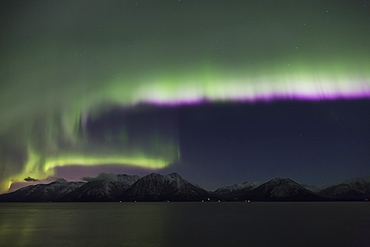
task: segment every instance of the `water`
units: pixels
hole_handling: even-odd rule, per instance
[[[64,246],[92,247],[97,246],[136,246],[140,247],[181,246],[253,246],[292,246],[296,247],[300,246],[351,247],[370,246],[370,203],[359,202],[309,203],[134,203],[120,203],[0,203],[0,246],[8,247],[25,246]]]

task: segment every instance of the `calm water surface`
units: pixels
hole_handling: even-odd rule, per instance
[[[202,203],[197,203],[0,203],[0,246],[9,247],[22,246],[76,246],[81,247],[90,246],[136,246],[140,247],[155,246],[223,246],[285,246],[313,246],[338,247],[343,246],[354,247],[359,246],[370,247],[370,203],[357,202],[313,203]]]

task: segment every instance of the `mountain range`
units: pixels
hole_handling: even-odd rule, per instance
[[[370,177],[348,180],[341,183],[325,187],[319,190],[317,187],[302,185],[288,178],[276,178],[266,182],[247,182],[219,188],[212,192],[204,189],[185,180],[178,173],[173,173],[166,175],[162,175],[153,173],[143,177],[134,175],[118,174],[109,179],[92,179],[87,182],[69,182],[60,180],[47,184],[43,184],[31,185],[10,193],[0,195],[0,202],[98,202],[121,201],[330,201],[353,200],[360,201],[370,199]]]

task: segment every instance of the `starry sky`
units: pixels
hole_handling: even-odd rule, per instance
[[[0,193],[17,186],[60,178],[76,180],[86,176],[97,176],[100,172],[145,175],[152,172],[164,173],[177,172],[187,179],[208,189],[246,181],[265,181],[278,176],[288,177],[301,183],[322,185],[337,182],[345,179],[370,175],[370,31],[370,2],[364,0],[342,1],[315,0],[305,1],[268,1],[174,0],[142,1],[122,0],[86,0],[46,1],[6,0],[0,2],[0,151]]]

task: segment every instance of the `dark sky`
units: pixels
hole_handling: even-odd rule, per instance
[[[278,176],[289,177],[301,183],[314,184],[327,184],[349,178],[370,175],[370,118],[368,112],[370,108],[370,35],[368,28],[370,21],[370,1],[266,1],[171,0],[149,1],[36,1],[0,1],[0,123],[0,191],[5,192],[11,184],[24,181],[28,177],[42,181],[56,177],[79,179],[84,176],[95,176],[102,172],[114,172],[144,175],[153,172],[165,173],[178,172],[187,179],[209,189],[246,181],[264,181]]]
[[[225,184],[247,181],[266,181],[275,177],[289,177],[302,183],[315,184],[319,185],[337,182],[347,178],[364,176],[370,174],[370,118],[369,113],[370,103],[367,99],[362,101],[298,102],[282,102],[251,104],[225,104],[201,106],[180,110],[180,145],[182,153],[182,163],[178,169],[183,170],[187,177],[195,177],[205,185],[211,184],[213,188],[220,185],[219,180]]]

